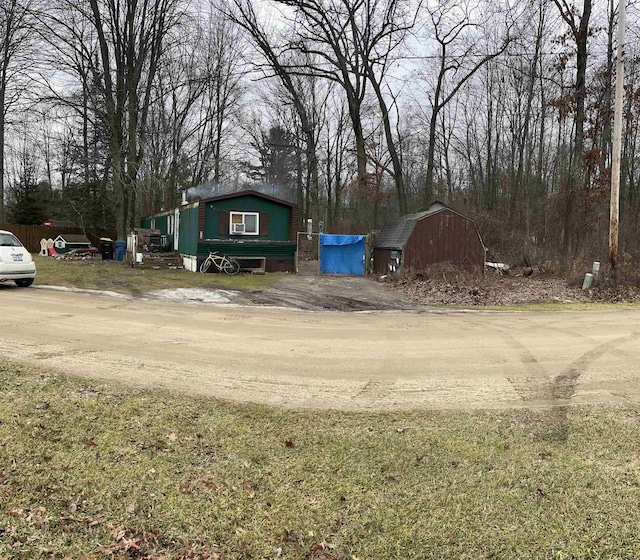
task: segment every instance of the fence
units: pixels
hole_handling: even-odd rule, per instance
[[[94,232],[84,231],[80,228],[70,227],[53,227],[30,225],[0,224],[0,230],[6,230],[12,232],[23,244],[30,252],[35,253],[40,252],[40,240],[43,238],[49,239],[50,238],[54,239],[59,235],[68,234],[85,235],[93,245],[99,248],[101,237],[109,237],[113,239],[117,239],[117,234],[115,230],[98,230]]]

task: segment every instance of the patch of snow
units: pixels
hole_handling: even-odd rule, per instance
[[[118,293],[113,291],[97,290],[77,288],[67,287],[62,286],[40,285],[36,285],[31,287],[34,289],[43,289],[67,292],[78,293],[83,293],[97,295],[102,295],[115,298],[131,300],[133,298],[124,294]]]
[[[230,290],[215,290],[199,288],[176,288],[172,289],[157,290],[146,294],[151,298],[164,301],[182,303],[228,304],[236,297],[242,292]]]

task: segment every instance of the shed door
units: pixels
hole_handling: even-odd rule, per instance
[[[320,271],[327,274],[364,275],[365,261],[365,242],[366,236],[362,235],[338,235],[320,234]]]

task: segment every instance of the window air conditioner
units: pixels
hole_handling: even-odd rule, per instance
[[[244,233],[245,231],[245,224],[235,223],[236,224],[232,224],[232,233]]]

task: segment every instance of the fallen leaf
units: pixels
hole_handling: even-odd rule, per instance
[[[292,531],[285,530],[285,540],[291,542],[297,542],[298,538],[296,534]]]
[[[175,442],[177,438],[176,434],[174,433],[170,433],[167,437],[171,442]]]

